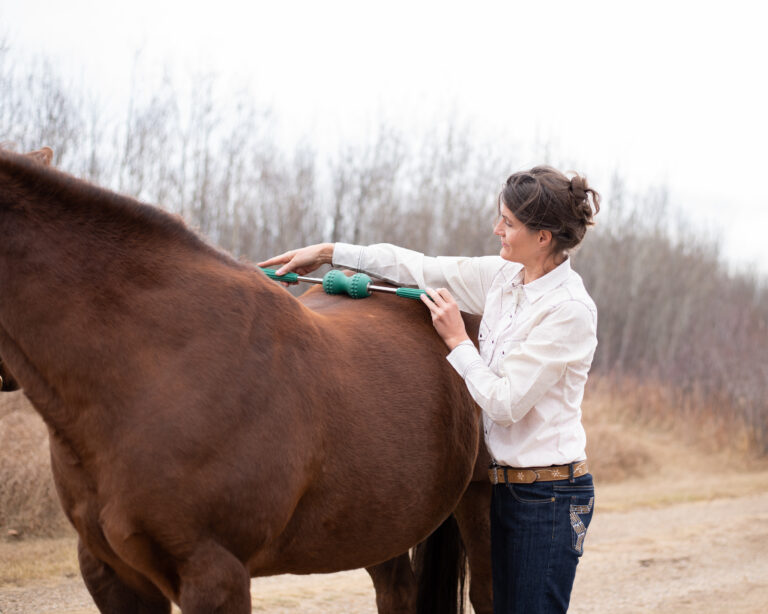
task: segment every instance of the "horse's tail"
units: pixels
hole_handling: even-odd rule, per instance
[[[422,614],[464,614],[467,561],[466,553],[455,518],[451,515],[423,542],[413,548],[412,561],[418,588],[417,613]]]

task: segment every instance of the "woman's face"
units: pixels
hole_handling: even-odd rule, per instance
[[[494,234],[500,237],[501,241],[500,256],[506,260],[526,265],[535,261],[541,254],[538,231],[530,230],[508,209],[506,205],[502,202],[500,207],[498,219],[494,228]]]

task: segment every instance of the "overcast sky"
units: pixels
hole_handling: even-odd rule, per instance
[[[662,184],[669,186],[672,203],[682,209],[695,226],[720,232],[727,258],[741,267],[752,263],[768,274],[768,260],[763,256],[768,218],[768,192],[765,187],[768,138],[766,71],[768,44],[764,31],[766,21],[755,2],[615,2],[480,2],[394,2],[278,1],[266,2],[133,0],[129,2],[0,0],[0,31],[15,53],[46,56],[106,98],[127,93],[135,54],[141,49],[142,61],[188,74],[206,69],[234,87],[247,87],[275,111],[289,137],[305,135],[318,146],[358,138],[383,118],[403,126],[458,114],[486,138],[498,135],[515,140],[522,167],[539,163],[542,143],[549,143],[555,161],[584,172],[599,190],[616,169],[637,189]]]

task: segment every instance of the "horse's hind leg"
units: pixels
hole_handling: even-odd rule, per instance
[[[178,567],[180,582],[180,593],[179,604],[184,614],[251,614],[250,578],[246,568],[232,553],[213,542],[206,542],[198,546],[190,557]]]
[[[412,570],[409,555],[405,553],[397,557],[371,567],[366,568],[373,581],[376,594],[377,609],[379,614],[413,614],[416,610],[416,604],[417,588],[415,578]]]
[[[467,554],[470,570],[470,600],[476,614],[489,614],[493,613],[490,534],[490,511],[491,485],[487,480],[471,482],[454,512]]]
[[[157,589],[149,588],[147,595],[140,595],[122,582],[113,569],[95,557],[81,541],[78,545],[78,558],[83,579],[99,611],[105,614],[168,614],[172,611],[170,601],[161,594]]]

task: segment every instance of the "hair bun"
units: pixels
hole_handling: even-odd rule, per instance
[[[574,176],[570,179],[569,190],[573,197],[574,201],[572,205],[577,216],[581,218],[584,224],[589,225],[593,224],[593,216],[600,211],[600,197],[588,184],[586,178],[574,172]]]
[[[571,178],[570,182],[569,189],[573,194],[577,200],[582,200],[586,199],[587,195],[588,186],[586,180],[582,177],[577,174]]]

